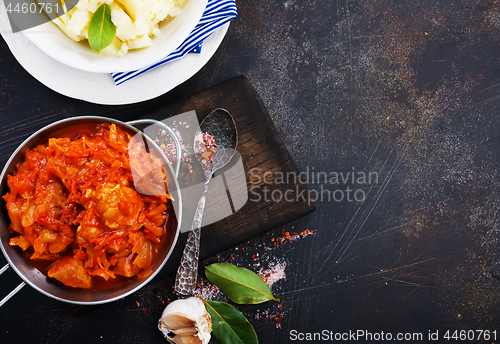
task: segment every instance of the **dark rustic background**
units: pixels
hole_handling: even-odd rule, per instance
[[[249,242],[210,258],[214,261],[234,258],[237,264],[251,267],[258,252],[287,263],[286,277],[272,287],[282,304],[241,307],[254,325],[261,343],[290,343],[290,330],[301,332],[365,330],[374,333],[430,333],[438,330],[441,338],[447,330],[495,330],[500,338],[500,211],[500,121],[500,1],[490,0],[427,0],[397,1],[299,0],[261,1],[237,0],[240,17],[232,22],[226,37],[216,54],[200,72],[167,94],[150,101],[126,106],[101,106],[63,97],[46,88],[23,70],[0,39],[0,120],[4,127],[0,134],[0,158],[3,163],[18,144],[35,130],[55,120],[78,115],[98,115],[132,120],[235,76],[245,74],[262,99],[280,135],[300,171],[333,172],[378,172],[378,182],[367,185],[350,185],[366,192],[365,202],[319,200],[317,211]],[[76,308],[50,299],[27,287],[0,309],[0,343],[161,343],[165,342],[155,325],[172,292],[172,278],[163,278],[125,299],[91,309]],[[278,246],[273,245],[284,230],[292,232],[307,229],[314,230],[314,235]],[[12,271],[2,278],[2,291],[20,282]],[[309,184],[311,190],[346,188],[321,184]],[[268,315],[283,315],[278,329]],[[263,244],[273,249],[261,250]]]

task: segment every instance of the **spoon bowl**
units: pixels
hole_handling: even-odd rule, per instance
[[[230,113],[223,109],[216,109],[206,116],[195,133],[194,147],[196,156],[202,167],[205,171],[214,172],[223,167],[231,160],[235,153],[238,142],[236,125]],[[215,142],[208,142],[208,145],[216,144],[213,150],[207,148],[207,141],[213,141]],[[202,155],[206,152],[210,153],[209,160]]]

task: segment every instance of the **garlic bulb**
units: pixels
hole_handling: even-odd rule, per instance
[[[166,307],[157,326],[167,339],[177,344],[207,344],[210,340],[211,336],[210,332],[212,327],[211,318],[205,307],[202,300],[196,297],[192,297],[185,299],[175,300]]]

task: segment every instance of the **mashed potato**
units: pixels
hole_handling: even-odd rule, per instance
[[[114,41],[107,47],[101,51],[101,54],[117,57],[124,56],[130,49],[138,49],[147,47],[152,44],[152,39],[158,35],[160,31],[158,24],[169,16],[174,17],[178,15],[186,0],[79,0],[78,4],[68,12],[52,21],[68,36],[68,37],[77,42],[88,39],[88,27],[93,14],[100,5],[107,3],[111,9],[111,19],[116,27],[116,35]]]

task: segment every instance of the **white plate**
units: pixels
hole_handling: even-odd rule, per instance
[[[48,55],[59,62],[80,70],[97,73],[108,73],[142,69],[147,67],[159,61],[178,48],[189,35],[199,22],[207,6],[207,0],[189,0],[182,9],[179,15],[171,20],[165,20],[160,23],[160,34],[154,39],[154,43],[146,49],[131,50],[128,54],[120,58],[98,55],[91,50],[87,42],[78,44],[69,39],[58,26],[49,21],[41,25],[22,31],[26,37]]]
[[[229,22],[215,31],[204,41],[202,50],[200,54],[188,54],[184,57],[147,72],[116,87],[110,74],[99,74],[86,72],[69,67],[51,58],[34,45],[24,36],[22,32],[12,33],[2,0],[0,0],[0,32],[14,56],[24,69],[44,85],[57,92],[69,97],[103,105],[120,105],[136,103],[157,97],[169,91],[190,78],[206,64],[219,47],[229,27]]]

